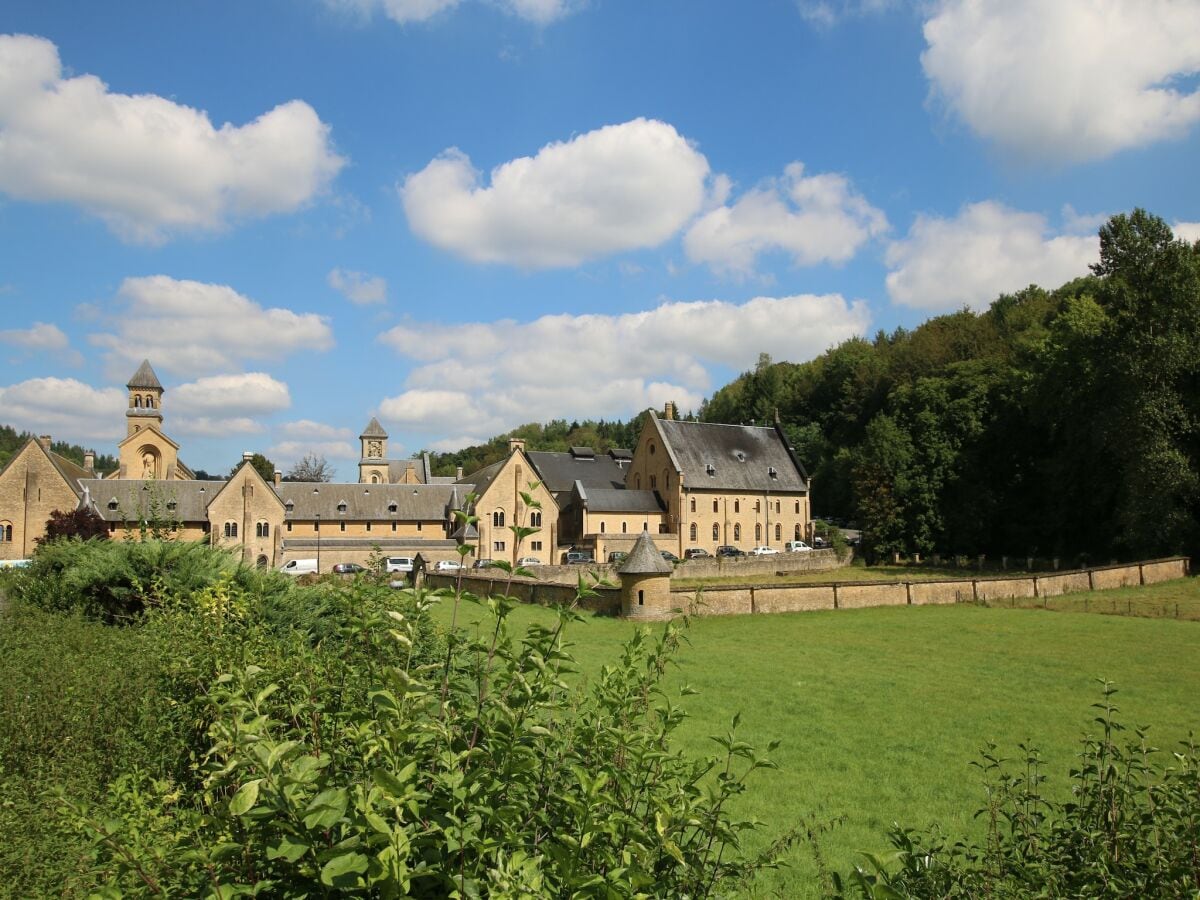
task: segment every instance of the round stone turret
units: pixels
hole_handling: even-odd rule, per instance
[[[670,588],[670,577],[673,571],[672,565],[664,559],[647,530],[643,530],[629,555],[617,570],[621,580],[621,604],[623,617],[642,619],[661,619],[673,617],[675,611],[672,607]]]

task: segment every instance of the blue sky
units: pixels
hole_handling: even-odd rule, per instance
[[[1096,227],[1107,215],[1143,206],[1200,240],[1200,185],[1194,175],[1200,141],[1200,4],[1193,0],[781,0],[733,4],[692,0],[354,0],[85,4],[7,0],[0,32],[0,421],[111,452],[123,429],[124,382],[147,356],[166,386],[165,425],[191,467],[224,472],[247,450],[262,451],[284,467],[311,450],[354,478],[359,432],[374,414],[390,432],[392,456],[477,442],[526,421],[626,417],[671,398],[688,410],[764,353],[800,362],[853,335],[910,325],[1036,282],[1051,287],[1084,272],[1096,254]]]

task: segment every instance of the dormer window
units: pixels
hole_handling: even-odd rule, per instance
[[[709,476],[715,476],[716,471],[715,466],[710,463],[706,465],[706,471]]]
[[[389,503],[388,508],[388,512],[393,514],[397,513],[398,509],[397,503],[393,501],[393,502]]]
[[[118,502],[115,498],[108,501],[107,508],[111,511],[116,511],[118,507]]]
[[[734,455],[739,462],[745,462],[746,457],[743,451],[737,450]]]
[[[166,507],[168,510],[174,512],[177,506],[177,502],[173,499],[167,502]]]
[[[289,499],[285,504],[286,510],[289,514],[293,512],[294,508],[294,501]]]
[[[337,512],[344,514],[347,510],[347,503],[344,501],[340,501],[337,506]]]
[[[768,474],[770,478],[774,479],[778,477],[777,470],[773,467],[768,467]]]

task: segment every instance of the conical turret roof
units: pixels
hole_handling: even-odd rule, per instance
[[[639,536],[627,558],[617,570],[619,574],[641,575],[648,574],[669,574],[673,572],[673,566],[663,558],[653,541],[648,530],[644,529]]]
[[[152,389],[163,390],[163,387],[150,364],[149,360],[145,359],[141,364],[130,380],[127,384],[127,388],[132,389]]]
[[[387,438],[388,435],[379,422],[376,417],[372,417],[362,434],[360,434],[360,438]]]

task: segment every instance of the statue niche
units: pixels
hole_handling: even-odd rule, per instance
[[[142,467],[141,478],[144,480],[154,480],[158,478],[159,468],[159,456],[156,449],[149,446],[144,446],[139,452]]]

